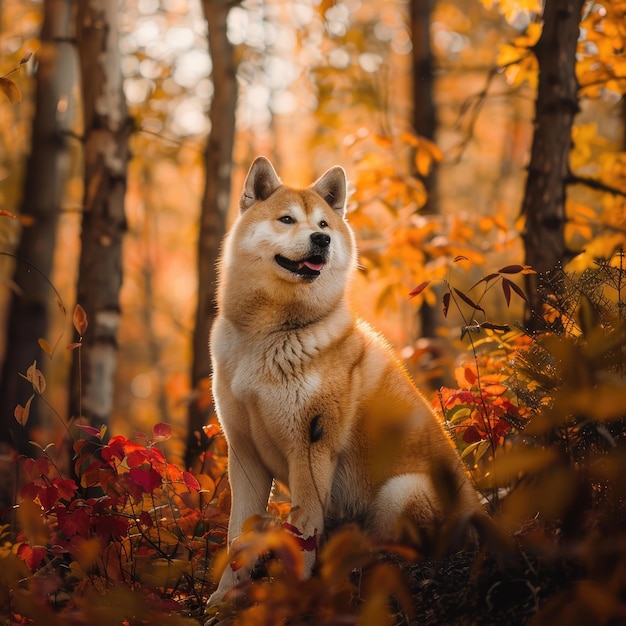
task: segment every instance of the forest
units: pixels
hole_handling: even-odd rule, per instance
[[[626,624],[626,64],[626,0],[0,0],[0,618],[2,624],[264,624],[323,625],[478,624]],[[257,155],[270,157],[285,184],[304,188],[334,164],[347,170],[350,192],[346,216],[356,236],[360,260],[351,295],[356,312],[384,334],[446,427],[490,516],[477,525],[478,547],[450,552],[443,532],[431,554],[412,544],[379,545],[357,526],[339,527],[320,548],[314,577],[302,581],[302,548],[285,526],[291,507],[279,486],[264,519],[251,519],[234,555],[225,548],[230,504],[226,447],[213,407],[208,339],[215,313],[216,269],[222,239],[233,221],[247,170]],[[255,576],[220,607],[206,607],[222,571],[233,560],[254,567]]]

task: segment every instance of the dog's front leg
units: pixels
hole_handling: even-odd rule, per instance
[[[331,454],[317,451],[302,456],[291,465],[289,478],[292,508],[289,521],[291,529],[302,546],[304,559],[304,569],[303,574],[305,578],[309,577],[315,563],[319,539],[324,531],[324,518],[329,504],[332,482],[336,463],[331,460]]]
[[[259,457],[256,451],[248,439],[244,437],[234,437],[230,435],[229,439],[228,452],[228,467],[231,492],[231,509],[228,530],[228,545],[230,549],[234,540],[241,535],[244,522],[254,515],[262,515],[266,513],[272,478]],[[249,571],[242,569],[234,570],[232,564],[227,566],[221,578],[217,590],[209,597],[208,605],[219,603],[225,594],[234,586],[249,576]]]

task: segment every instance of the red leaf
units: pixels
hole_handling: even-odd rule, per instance
[[[110,538],[114,540],[119,539],[126,536],[130,522],[130,519],[117,515],[98,515],[96,518],[96,534],[106,540]]]
[[[88,321],[86,312],[80,304],[77,304],[74,310],[73,317],[73,324],[79,336],[83,336],[88,326]]]
[[[148,461],[148,452],[144,449],[137,449],[130,452],[127,457],[126,462],[129,468],[139,467]]]
[[[162,484],[162,477],[158,472],[151,468],[150,469],[132,468],[130,471],[130,476],[133,481],[142,488],[144,492],[151,493]]]
[[[87,507],[81,507],[71,512],[60,506],[57,511],[58,526],[65,536],[69,538],[78,535],[85,538],[89,537],[90,523],[90,509]]]
[[[196,478],[190,473],[184,470],[183,475],[183,479],[184,483],[190,491],[200,491],[200,484]]]
[[[72,350],[79,348],[83,345],[82,344],[81,342],[74,342],[65,347],[67,348],[66,349],[71,351]]]
[[[470,291],[474,289],[476,286],[483,282],[488,283],[495,278],[496,278],[500,277],[498,273],[492,273],[485,276],[475,283],[470,289]]]
[[[476,382],[477,378],[477,374],[470,368],[465,366],[464,371],[464,377],[467,382],[471,385],[472,385]]]
[[[469,426],[465,431],[463,435],[463,440],[469,444],[474,443],[481,440],[482,436],[474,426]]]
[[[37,569],[43,559],[46,555],[46,549],[41,546],[34,546],[32,547],[28,544],[24,543],[19,546],[17,552],[17,556],[22,559],[30,570],[33,571]]]
[[[77,490],[77,486],[75,482],[71,479],[57,479],[55,483],[57,487],[58,491],[59,498],[63,499],[67,501],[71,500]]]
[[[479,305],[473,302],[468,296],[458,289],[457,288],[453,288],[455,293],[467,304],[476,310],[482,311],[484,314],[484,309]]]
[[[528,303],[528,299],[524,291],[518,285],[511,281],[510,282],[509,280],[511,289],[521,298]]]
[[[164,441],[168,440],[171,436],[171,425],[164,423],[159,423],[154,426],[152,430],[153,437],[158,441]]]
[[[498,273],[503,274],[517,274],[523,271],[524,270],[524,266],[517,264],[511,264],[513,265],[508,265],[498,270]]]
[[[503,278],[502,283],[502,287],[507,306],[508,307],[510,306],[511,294],[511,281],[505,278]]]
[[[153,526],[153,521],[151,516],[147,511],[143,511],[137,520],[137,523],[141,525],[149,528]]]
[[[101,430],[97,428],[87,425],[78,424],[77,427],[78,428],[82,431],[89,435],[101,438]]]
[[[450,302],[451,294],[452,293],[448,292],[444,294],[442,298],[443,312],[444,317],[447,317]]]
[[[56,503],[58,499],[58,490],[55,485],[48,486],[50,487],[41,488],[38,494],[38,498],[40,503],[45,511],[50,511]]]
[[[428,280],[421,283],[412,290],[410,292],[408,296],[409,300],[410,299],[418,295],[429,285],[431,281],[429,280]]]

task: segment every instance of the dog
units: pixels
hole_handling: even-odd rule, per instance
[[[419,530],[410,537],[427,538],[443,526],[479,513],[481,508],[475,491],[444,428],[385,340],[363,321],[353,315],[349,301],[350,285],[357,263],[354,235],[346,219],[347,179],[341,166],[331,168],[307,189],[297,190],[283,185],[270,161],[259,156],[250,167],[240,200],[240,213],[225,239],[218,267],[218,310],[210,338],[215,408],[227,441],[232,502],[228,534],[229,546],[242,533],[243,522],[255,515],[265,515],[274,478],[288,487],[292,507],[288,527],[296,534],[304,547],[304,575],[309,577],[315,562],[315,549],[327,528],[343,521],[358,521],[374,538],[386,541],[403,540],[411,528]],[[208,605],[219,603],[230,589],[250,573],[227,567]]]

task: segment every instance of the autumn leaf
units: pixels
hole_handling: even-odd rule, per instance
[[[190,473],[186,471],[183,471],[183,479],[184,483],[190,491],[199,491],[201,487],[197,479]]]
[[[451,294],[452,293],[448,292],[443,295],[442,300],[443,313],[444,317],[447,317],[450,302]]]
[[[78,334],[82,337],[87,329],[88,325],[88,321],[86,312],[80,304],[77,304],[74,310],[73,317],[73,324]]]
[[[507,300],[507,306],[508,306],[510,299],[510,290],[512,290],[522,299],[526,302],[528,302],[528,299],[524,291],[516,284],[508,279],[503,278],[503,290],[506,289],[509,291],[509,294]],[[507,294],[505,290],[505,298]]]
[[[30,409],[31,404],[35,394],[32,394],[24,406],[18,404],[14,411],[14,415],[16,419],[21,426],[25,426],[28,421],[29,417]]]
[[[485,312],[483,308],[478,304],[474,302],[464,293],[457,288],[453,288],[454,292],[467,304],[474,309],[480,311]]]
[[[507,279],[503,279],[502,284],[503,293],[504,295],[507,306],[508,307],[510,306],[511,292],[511,286],[512,282]]]
[[[0,89],[7,97],[12,104],[20,103],[22,99],[22,95],[20,90],[16,83],[12,80],[4,77],[0,77]]]
[[[51,345],[44,339],[39,337],[38,342],[39,345],[45,353],[50,357],[53,355],[53,349]]]
[[[34,361],[32,365],[28,368],[26,375],[20,374],[20,376],[32,384],[33,388],[37,394],[42,395],[45,391],[46,387],[46,383],[45,378],[43,374],[37,367],[36,361]]]
[[[171,436],[171,425],[164,423],[160,423],[153,426],[152,433],[155,441],[164,441],[168,440]]]
[[[87,434],[96,437],[101,438],[101,430],[97,428],[87,425],[83,424],[79,424],[78,423],[77,428]]]
[[[31,546],[27,543],[23,543],[18,547],[17,556],[24,561],[26,565],[31,571],[35,571],[41,563],[47,552],[45,548],[41,546]]]
[[[428,280],[421,283],[412,290],[411,291],[408,296],[409,298],[410,299],[418,295],[429,285],[431,281],[429,280]]]

